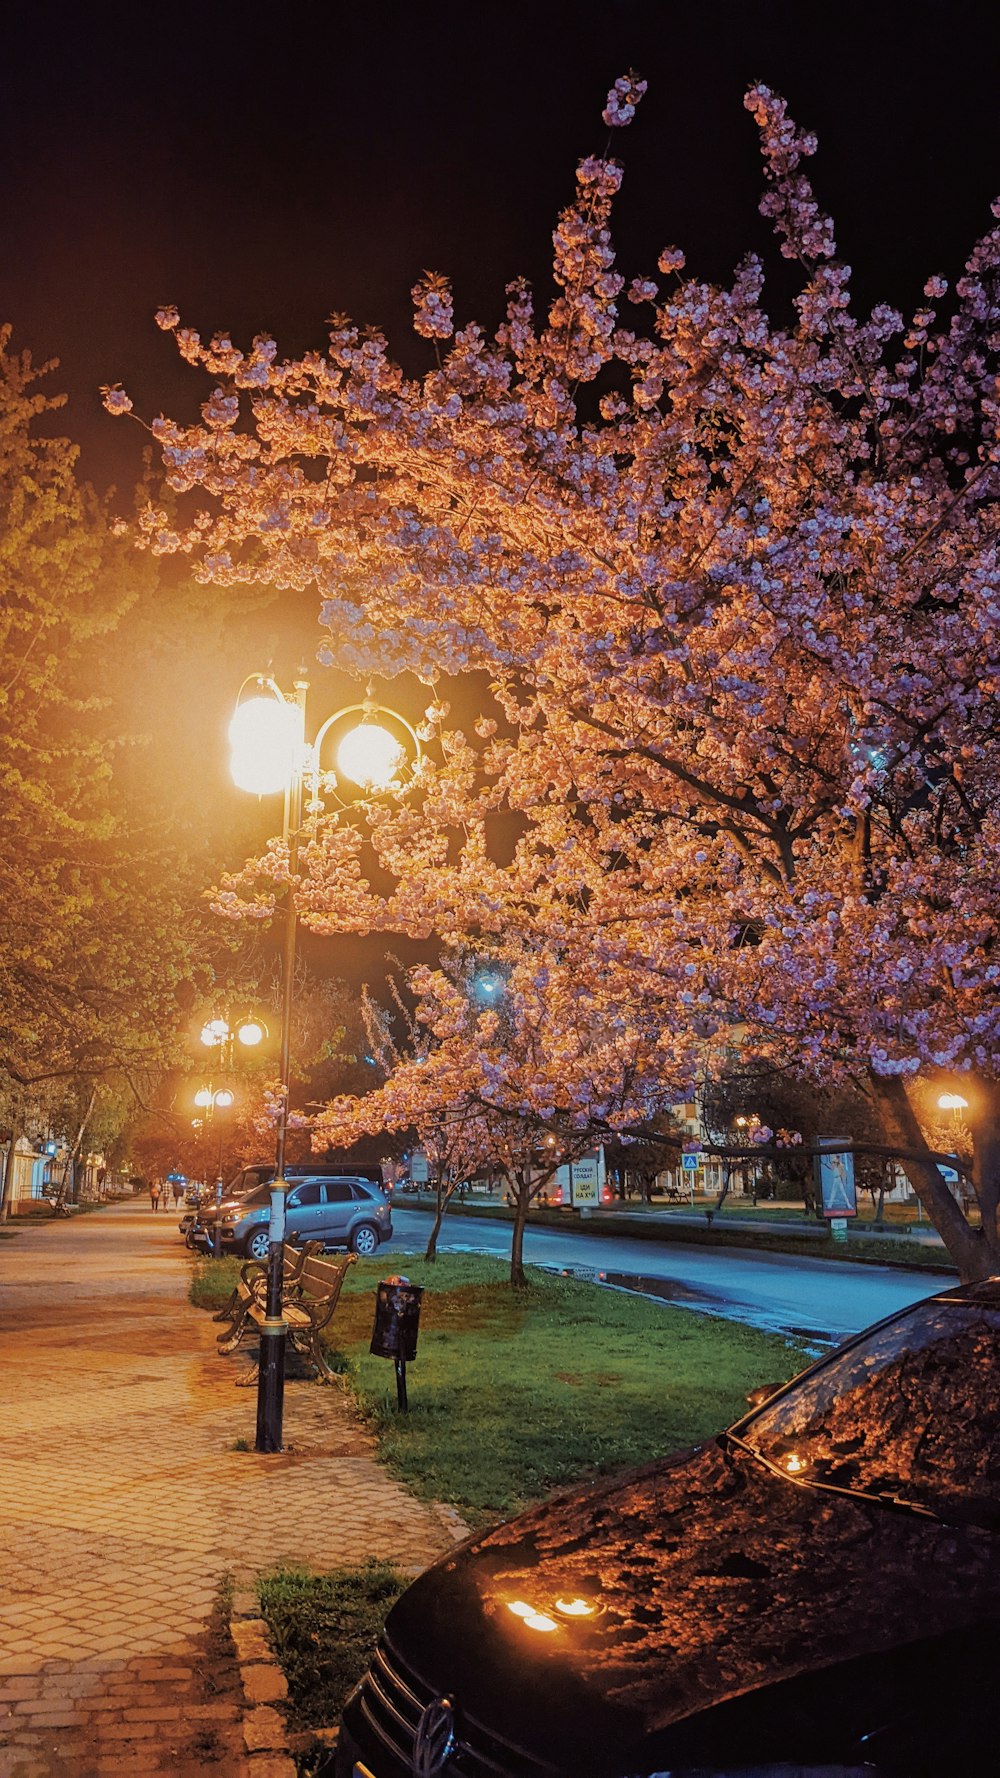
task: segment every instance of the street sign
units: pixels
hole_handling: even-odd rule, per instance
[[[681,1157],[682,1172],[698,1172],[702,1158],[700,1153],[684,1152]]]
[[[830,1226],[832,1237],[835,1241],[844,1242],[847,1238],[847,1219],[843,1217],[835,1217],[830,1219]]]
[[[411,1156],[410,1167],[410,1176],[413,1183],[426,1183],[430,1179],[428,1155],[424,1151],[414,1150]]]

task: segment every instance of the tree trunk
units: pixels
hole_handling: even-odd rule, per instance
[[[514,1194],[514,1220],[512,1234],[510,1282],[513,1287],[523,1287],[526,1283],[523,1262],[523,1240],[530,1198],[530,1181],[516,1173],[509,1178]]]
[[[0,1225],[9,1219],[10,1209],[10,1194],[13,1177],[17,1141],[24,1132],[24,1100],[19,1093],[15,1098],[11,1121],[10,1140],[5,1160],[2,1184],[0,1188]]]
[[[996,1084],[986,1091],[992,1101],[981,1121],[984,1137],[976,1144],[976,1164],[982,1166],[982,1184],[973,1176],[983,1216],[983,1226],[978,1231],[970,1226],[933,1160],[901,1159],[900,1164],[935,1230],[939,1233],[964,1283],[984,1279],[1000,1271],[1000,1244],[997,1239],[997,1199],[1000,1192],[1000,1131],[997,1120]],[[929,1152],[901,1078],[877,1076],[873,1071],[868,1079],[888,1142],[903,1151]]]
[[[7,1222],[9,1215],[10,1189],[15,1153],[14,1147],[16,1132],[12,1127],[10,1142],[4,1157],[2,1179],[0,1179],[0,1225]]]
[[[434,1262],[437,1257],[437,1243],[446,1207],[447,1201],[439,1196],[435,1217],[428,1240],[424,1256],[427,1261]]]
[[[968,1121],[973,1139],[973,1185],[979,1205],[984,1236],[991,1253],[991,1276],[1000,1271],[1000,1235],[998,1231],[998,1212],[1000,1208],[1000,1082],[993,1080],[979,1080],[968,1115]]]
[[[81,1149],[83,1140],[95,1105],[97,1094],[97,1084],[92,1089],[87,1107],[79,1127],[73,1147],[69,1152],[63,1167],[62,1176],[55,1200],[55,1207],[60,1208],[64,1205],[72,1169]]]
[[[723,1173],[724,1172],[723,1184],[715,1205],[713,1210],[717,1211],[721,1210],[730,1189],[732,1177],[732,1168],[728,1161],[724,1163]]]

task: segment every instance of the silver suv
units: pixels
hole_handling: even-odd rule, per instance
[[[318,1240],[331,1247],[345,1247],[361,1255],[373,1254],[392,1234],[391,1210],[386,1195],[376,1182],[358,1176],[327,1176],[298,1179],[290,1188],[286,1199],[286,1240],[298,1242]],[[255,1259],[266,1259],[269,1245],[270,1185],[260,1184],[240,1199],[227,1195],[219,1207],[219,1245],[222,1252],[238,1252]],[[214,1251],[215,1215],[196,1227],[194,1245],[207,1252]]]

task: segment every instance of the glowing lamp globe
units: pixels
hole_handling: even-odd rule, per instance
[[[250,1020],[238,1027],[237,1034],[240,1043],[248,1047],[254,1047],[262,1042],[266,1035],[266,1030],[262,1023],[256,1020]]]
[[[238,706],[229,727],[231,750],[231,774],[237,787],[258,795],[272,794],[285,789],[291,781],[295,767],[301,717],[297,707],[274,697],[250,697]]]
[[[487,970],[478,973],[473,977],[472,988],[474,996],[482,1005],[487,1006],[495,1004],[502,999],[504,990],[503,978],[498,974]]]
[[[233,1105],[234,1101],[234,1093],[226,1088],[215,1093],[214,1098],[214,1103],[217,1109],[227,1109]]]
[[[212,1092],[207,1088],[202,1088],[197,1091],[194,1096],[194,1101],[197,1106],[206,1108],[212,1104]]]
[[[941,1094],[938,1100],[939,1109],[946,1110],[958,1111],[968,1108],[968,1101],[960,1095],[950,1092]]]
[[[207,1048],[223,1043],[229,1035],[229,1027],[224,1019],[217,1018],[208,1022],[203,1026],[200,1036],[202,1042]]]
[[[364,790],[388,789],[397,778],[405,756],[405,750],[399,741],[384,727],[373,723],[362,723],[343,737],[337,750],[336,759],[338,773]]]

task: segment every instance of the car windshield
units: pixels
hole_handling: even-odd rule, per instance
[[[1000,1529],[1000,1311],[971,1303],[935,1301],[924,1305],[852,1346],[747,1421],[736,1435],[751,1451],[797,1481],[874,1496]]]
[[[256,1207],[267,1204],[270,1199],[270,1185],[257,1185],[254,1189],[246,1193],[241,1200],[243,1206]]]

